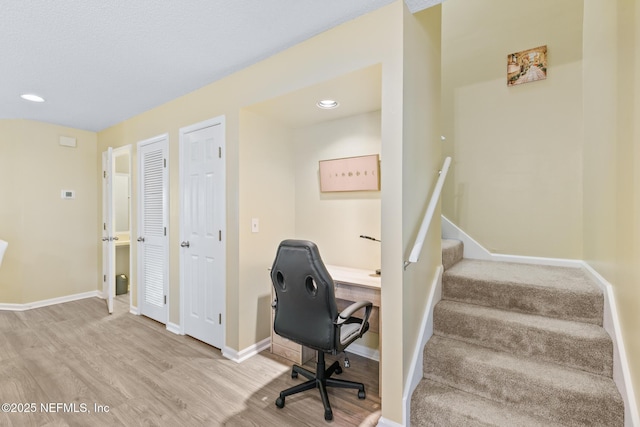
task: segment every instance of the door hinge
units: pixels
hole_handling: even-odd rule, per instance
[[[103,178],[106,178],[106,171],[103,171]]]
[[[167,302],[167,298],[165,294],[164,296],[164,303],[166,306]]]
[[[222,157],[221,148],[220,146],[219,148],[219,158],[221,158]]]
[[[106,230],[106,223],[103,223],[103,230]]]
[[[106,282],[106,275],[103,275],[103,281]]]
[[[164,228],[164,236],[168,235],[167,234],[167,231],[165,226]]]
[[[221,321],[222,321],[221,317],[221,313],[219,313],[219,323],[221,326]]]
[[[164,160],[163,158],[164,164],[164,168],[166,168],[167,164],[166,157]]]
[[[222,239],[221,229],[220,231],[219,229],[219,241],[223,240]]]

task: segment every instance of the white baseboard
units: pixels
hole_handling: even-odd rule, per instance
[[[444,216],[445,215],[441,215],[441,230],[442,238],[458,240],[463,242],[463,258],[474,259],[491,260],[492,254],[481,245]]]
[[[378,362],[380,361],[380,354],[378,349],[373,349],[364,345],[356,343],[352,343],[347,347],[346,351],[349,353],[355,354]]]
[[[383,417],[381,417],[378,422],[377,425],[379,427],[404,427],[404,425],[395,422],[387,419]]]
[[[569,267],[579,268],[583,265],[581,260],[554,258],[537,257],[501,254],[496,254],[492,253],[454,224],[444,216],[441,217],[442,238],[451,239],[462,241],[464,248],[463,257],[469,259],[473,259],[520,263],[528,264]]]
[[[222,351],[222,355],[227,358],[237,363],[241,363],[246,360],[255,355],[266,349],[270,348],[271,342],[270,336],[258,342],[244,349],[239,351],[237,351],[229,347],[225,346]]]
[[[433,334],[433,311],[436,304],[441,300],[442,294],[442,283],[443,267],[441,264],[438,268],[431,284],[431,289],[424,312],[418,337],[419,341],[414,350],[406,384],[404,388],[403,399],[403,418],[406,426],[410,426],[410,411],[411,397],[415,389],[423,377],[423,359],[424,347]],[[384,425],[392,425],[390,424],[380,424],[380,421],[377,426]]]
[[[615,299],[613,292],[613,286],[585,261],[579,260],[521,256],[496,254],[490,252],[442,215],[442,237],[463,241],[465,258],[544,265],[581,268],[591,275],[603,292],[604,298],[604,307],[603,326],[612,339],[614,354],[613,378],[625,404],[625,427],[640,427],[640,419],[628,365],[624,343],[622,338]]]
[[[603,292],[604,298],[604,307],[603,326],[610,336],[613,342],[613,378],[624,402],[625,410],[625,427],[636,427],[640,426],[640,420],[627,359],[624,343],[622,338],[620,325],[618,319],[617,307],[612,285],[586,262],[582,261],[583,268],[587,271],[600,287]]]
[[[102,293],[96,290],[87,292],[59,297],[38,301],[22,304],[10,304],[8,303],[4,304],[0,303],[0,310],[15,311],[24,311],[37,308],[58,304],[94,297],[102,298]]]
[[[140,311],[138,307],[134,306],[130,306],[130,310],[129,310],[131,314],[136,315],[140,315]]]
[[[167,322],[166,327],[167,331],[171,332],[178,335],[182,335],[180,325],[176,324],[172,322]]]

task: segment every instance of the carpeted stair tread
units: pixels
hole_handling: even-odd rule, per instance
[[[463,244],[461,241],[452,239],[442,239],[442,263],[445,270],[449,269],[463,258]]]
[[[434,312],[434,334],[457,339],[482,346],[551,362],[601,375],[612,376],[612,357],[613,349],[611,339],[603,328],[593,324],[570,321],[497,309],[452,301],[441,300],[436,306]]]
[[[563,425],[518,411],[504,404],[486,399],[424,378],[418,385],[411,400],[411,425],[423,427],[456,427],[460,426],[469,427],[512,427],[516,426],[539,427],[559,427]]]
[[[452,300],[534,314],[601,325],[603,316],[603,294],[594,282],[579,268],[560,267],[463,259],[444,272],[443,279],[443,299]]]
[[[425,347],[424,358],[424,377],[482,397],[506,404],[512,408],[526,413],[571,426],[591,425],[604,426],[622,426],[624,415],[623,402],[612,379],[603,376],[564,367],[552,363],[533,360],[439,336],[433,335]]]

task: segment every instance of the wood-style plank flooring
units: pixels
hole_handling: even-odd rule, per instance
[[[359,400],[355,390],[328,389],[335,419],[332,423],[325,422],[319,392],[312,390],[287,398],[285,408],[279,410],[274,403],[279,391],[303,381],[289,377],[291,362],[273,355],[267,350],[240,364],[224,358],[219,350],[189,337],[176,335],[167,331],[165,326],[143,316],[128,313],[128,294],[116,299],[114,314],[108,316],[104,300],[93,298],[20,312],[0,311],[0,404],[10,403],[20,413],[0,411],[0,426],[327,426],[370,426],[376,424],[380,413],[380,399],[378,395],[378,362],[350,354],[351,368],[345,369],[342,377],[366,383],[367,399]],[[25,406],[36,411],[25,412]],[[335,359],[327,357],[328,364]]]

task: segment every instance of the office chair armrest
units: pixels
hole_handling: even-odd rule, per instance
[[[362,323],[363,325],[368,322],[369,317],[371,313],[372,307],[372,303],[365,301],[361,301],[359,302],[355,302],[346,308],[339,314],[338,318],[335,323],[336,325],[340,325],[346,322],[350,318],[352,317],[354,313],[363,308],[366,308],[365,312],[365,316]]]

